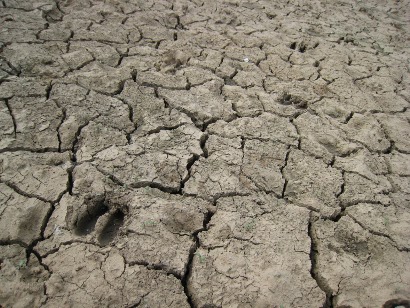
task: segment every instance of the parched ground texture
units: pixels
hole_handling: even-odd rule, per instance
[[[0,307],[353,307],[410,307],[410,1],[344,0],[291,1],[275,0],[173,0],[1,0],[0,11]]]

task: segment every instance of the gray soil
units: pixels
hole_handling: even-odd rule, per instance
[[[410,1],[354,0],[317,1],[225,0],[0,0],[0,307],[229,307],[410,308]]]

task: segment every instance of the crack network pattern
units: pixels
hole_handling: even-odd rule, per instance
[[[410,97],[410,1],[372,1],[162,0],[32,0],[1,0],[0,5],[0,229],[0,307],[335,307],[410,307]]]

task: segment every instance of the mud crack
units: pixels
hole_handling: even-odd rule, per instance
[[[334,296],[332,291],[328,285],[326,281],[320,274],[317,267],[317,255],[319,254],[317,242],[318,240],[315,234],[314,226],[313,225],[316,219],[313,216],[311,211],[308,227],[308,236],[310,237],[311,245],[310,253],[309,254],[311,263],[311,267],[310,272],[311,276],[316,282],[320,289],[326,294],[326,298],[323,304],[322,308],[333,308],[333,300]]]
[[[190,307],[195,308],[197,307],[193,301],[192,294],[189,288],[189,281],[192,270],[194,257],[197,250],[200,246],[200,243],[198,235],[201,232],[208,230],[208,225],[212,218],[215,213],[209,210],[204,216],[203,224],[203,228],[193,233],[192,235],[195,241],[189,253],[188,260],[183,277],[181,277],[181,283],[184,289],[184,292],[187,298]]]

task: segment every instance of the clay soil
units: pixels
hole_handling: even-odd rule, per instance
[[[410,308],[410,1],[355,0],[167,0],[0,0],[0,307],[161,307],[378,308]]]

